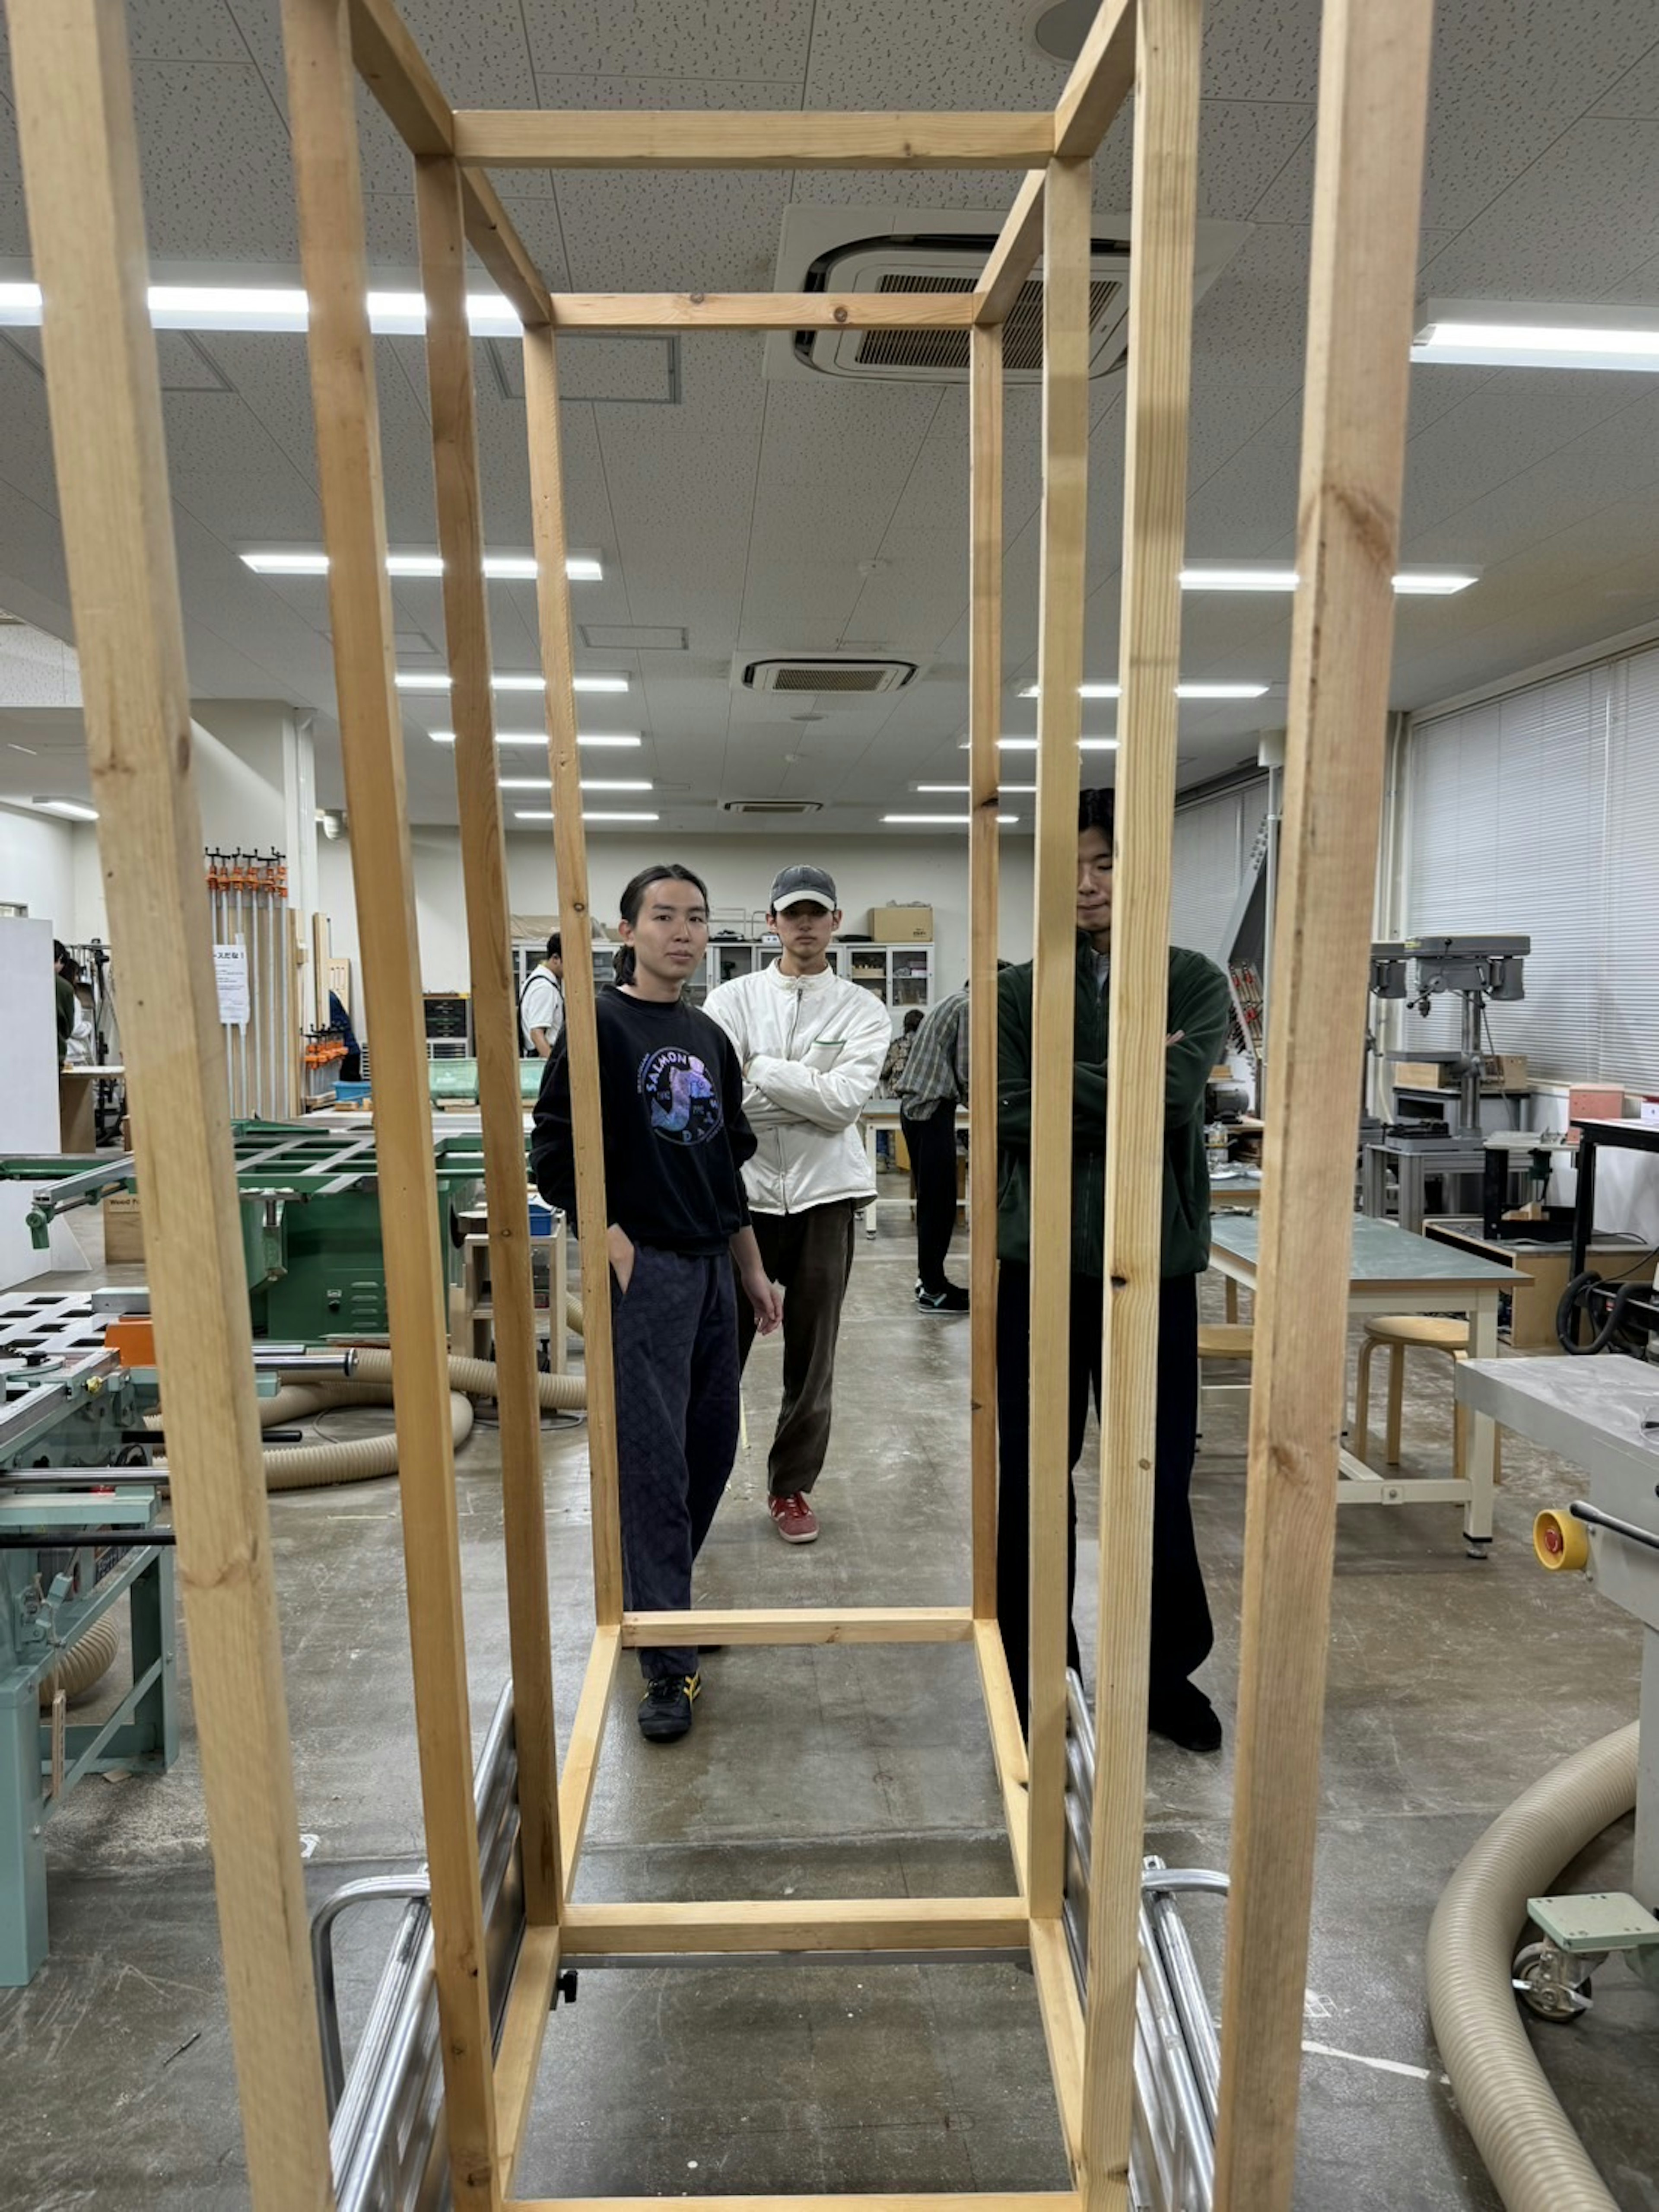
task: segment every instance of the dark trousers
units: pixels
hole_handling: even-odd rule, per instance
[[[699,1259],[639,1244],[628,1291],[611,1280],[624,1604],[631,1611],[684,1611],[690,1607],[693,1563],[708,1531],[733,1465],[738,1437],[738,1382],[732,1272],[726,1255]],[[691,1674],[698,1663],[695,1648],[641,1649],[641,1667],[647,1679]]]
[[[769,1492],[773,1498],[811,1492],[827,1455],[831,1425],[834,1363],[842,1311],[854,1254],[855,1213],[852,1200],[842,1200],[785,1215],[755,1213],[751,1220],[767,1273],[783,1289],[783,1392],[769,1462]],[[738,1295],[738,1313],[739,1369],[745,1364],[757,1330],[748,1298]]]
[[[957,1212],[956,1111],[952,1102],[937,1102],[931,1115],[916,1121],[905,1108],[901,1109],[901,1125],[911,1162],[917,1236],[918,1277],[924,1290],[933,1292],[946,1287],[945,1261],[956,1224]]]
[[[1161,1289],[1158,1370],[1150,1676],[1152,1701],[1178,1689],[1208,1655],[1214,1638],[1190,1512],[1189,1489],[1198,1432],[1197,1279],[1181,1276],[1164,1279]],[[998,1271],[997,1361],[999,1439],[998,1611],[1012,1686],[1023,1723],[1027,1712],[1030,1634],[1029,1440],[1030,1358],[1030,1273],[1026,1267],[1004,1261]],[[1074,1469],[1081,1453],[1091,1387],[1099,1410],[1103,1286],[1098,1279],[1073,1275],[1071,1288],[1067,1464]],[[1079,1647],[1071,1614],[1076,1568],[1076,1492],[1068,1475],[1067,1664],[1079,1666]]]

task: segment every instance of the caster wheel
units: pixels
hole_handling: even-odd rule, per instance
[[[1553,1944],[1541,1941],[1525,1945],[1516,1955],[1512,1970],[1512,1987],[1526,2008],[1535,2018],[1554,2024],[1570,2024],[1591,2008],[1593,1983],[1587,1971],[1580,1980],[1574,1978],[1578,1961],[1558,1951]]]
[[[1484,1561],[1490,1558],[1492,1539],[1473,1538],[1466,1536],[1464,1541],[1466,1556],[1473,1559]]]

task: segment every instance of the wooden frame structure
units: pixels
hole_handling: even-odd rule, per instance
[[[1070,2192],[861,2200],[896,2212],[1113,2212],[1127,2204],[1143,1796],[1168,902],[1199,98],[1199,0],[1106,0],[1053,115],[457,114],[387,0],[283,0],[343,744],[366,990],[373,1011],[382,1189],[423,1814],[454,2201],[463,2212],[550,2212],[512,2194],[556,1975],[562,1961],[634,1951],[708,1954],[974,1948],[1030,1953],[1073,2171]],[[597,1630],[562,1771],[556,1764],[526,1219],[463,254],[470,244],[524,322],[528,441],[583,1218],[605,1219],[556,404],[560,330],[963,326],[970,332],[974,1291],[969,1601],[958,1607],[641,1614],[623,1611],[607,1287],[603,1240],[584,1267]],[[252,2200],[265,2212],[332,2203],[246,1304],[189,752],[189,718],[121,0],[7,0],[72,597],[112,926],[145,983],[128,1012],[130,1061],[169,1457]],[[1326,0],[1216,2204],[1223,2212],[1287,2212],[1291,2192],[1342,1375],[1341,1301],[1351,1213],[1351,1142],[1333,1100],[1358,1095],[1432,0]],[[571,1901],[607,1707],[623,1649],[690,1637],[750,1644],[955,1642],[972,1646],[1005,1802],[1017,1888],[999,1898],[625,1905]],[[497,2048],[487,2012],[446,1365],[355,118],[355,71],[399,130],[414,161],[502,1386],[500,1405],[527,1928]],[[1073,805],[1083,670],[1091,163],[1105,129],[1137,92],[1111,1060],[1103,1552],[1089,1976],[1084,2006],[1060,1919],[1063,1875],[1066,1352],[1071,1215]],[[489,166],[1026,167],[979,289],[964,298],[550,295],[483,173]],[[1001,321],[1040,253],[1045,266],[1032,1310],[1032,1726],[1021,1740],[994,1611],[995,745],[1001,689]]]

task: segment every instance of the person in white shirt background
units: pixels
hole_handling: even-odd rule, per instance
[[[544,957],[526,980],[520,1001],[520,1023],[534,1055],[543,1060],[550,1059],[564,1026],[564,1001],[561,935],[555,932],[547,940]]]
[[[820,1526],[811,1498],[825,1460],[830,1435],[835,1352],[854,1249],[856,1214],[875,1197],[875,1185],[857,1121],[875,1089],[891,1038],[890,1016],[878,998],[835,973],[827,950],[842,921],[834,880],[821,868],[799,864],[782,870],[772,887],[767,919],[781,939],[781,957],[757,974],[734,978],[709,993],[703,1009],[730,1036],[744,1073],[744,1112],[757,1139],[757,1151],[742,1170],[751,1218],[769,1276],[783,1289],[783,1395],[769,1462],[769,1509],[778,1535],[793,1545],[816,1541]],[[756,1332],[739,1303],[739,1355],[745,1362]]]

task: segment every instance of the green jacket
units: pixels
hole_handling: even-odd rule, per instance
[[[1230,1016],[1229,987],[1224,971],[1201,953],[1171,949],[1166,1032],[1181,1036],[1166,1051],[1162,1271],[1165,1276],[1197,1274],[1208,1265],[1210,1217],[1203,1119],[1206,1082],[1225,1047]],[[1103,1275],[1103,1198],[1109,988],[1099,992],[1092,942],[1079,932],[1077,940],[1073,1085],[1073,1273],[1098,1278]],[[998,1251],[1000,1259],[1029,1264],[1030,1218],[1033,970],[1030,963],[1003,971],[999,979],[998,1102],[999,1178]]]

